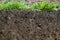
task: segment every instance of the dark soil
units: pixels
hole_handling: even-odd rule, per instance
[[[4,11],[0,11],[0,40],[60,40],[60,11],[49,11],[51,12],[44,11],[40,12],[42,11],[29,11],[25,10],[21,11],[17,10],[13,10],[9,11],[10,10],[6,10]]]

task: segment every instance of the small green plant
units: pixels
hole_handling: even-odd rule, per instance
[[[0,10],[9,10],[16,9],[21,10],[26,9],[33,10],[37,10],[46,11],[50,11],[58,9],[60,10],[60,4],[55,3],[51,2],[53,3],[48,3],[45,1],[43,1],[39,3],[30,5],[26,5],[26,3],[25,2],[21,2],[16,1],[12,2],[6,2],[2,4],[0,4]]]
[[[30,6],[30,9],[35,10],[44,10],[49,11],[57,9],[57,6],[59,9],[60,6],[58,4],[54,3],[48,3],[44,1],[37,4],[34,4]]]
[[[4,10],[7,9],[8,10],[13,9],[17,9],[21,10],[26,8],[27,5],[25,3],[19,2],[7,2],[9,3],[0,4],[0,10]]]

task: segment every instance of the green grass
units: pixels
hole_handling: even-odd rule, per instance
[[[0,5],[0,10],[6,10],[17,9],[21,10],[26,8],[27,5],[25,3],[19,2],[7,2],[9,3],[1,4]]]
[[[30,6],[30,9],[35,10],[41,10],[44,11],[42,10],[46,11],[50,11],[58,9],[57,10],[60,8],[60,5],[55,3],[48,3],[44,1],[37,4],[34,4]]]
[[[26,5],[26,3],[24,2],[20,2],[14,1],[16,2],[8,2],[1,4],[0,5],[0,10],[10,10],[15,9],[22,10],[26,9],[33,10],[37,10],[46,11],[59,10],[60,10],[60,4],[54,3],[48,3],[44,1],[39,3],[30,5]]]

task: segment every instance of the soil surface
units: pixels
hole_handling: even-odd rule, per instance
[[[17,10],[13,10],[9,11],[10,10],[4,10],[6,11],[1,10],[0,13],[0,40],[60,40],[60,11],[49,11],[51,12],[43,11],[33,11],[27,10],[29,11],[25,10],[21,11]]]
[[[18,2],[22,1],[27,3],[26,4],[30,5],[31,4],[35,3],[39,3],[43,1],[43,0],[17,0]],[[60,3],[60,0],[44,0],[45,1],[49,3],[50,2]],[[5,0],[0,0],[0,4],[5,2]],[[15,1],[13,0],[6,0],[9,2]]]

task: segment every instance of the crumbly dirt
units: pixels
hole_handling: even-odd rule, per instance
[[[42,1],[44,0],[18,0],[17,0],[18,2],[22,1],[27,3],[29,5],[34,3],[38,3]],[[43,1],[49,2],[47,3],[51,2],[60,3],[60,0],[45,0]],[[0,0],[0,4],[5,2],[5,0]],[[9,2],[15,1],[13,0],[6,0]]]
[[[10,10],[12,11],[7,10],[3,11],[4,10],[0,10],[0,40],[60,40],[60,11],[49,11],[51,12],[43,11],[33,11],[27,10],[29,11],[25,10],[21,11],[17,10]]]

